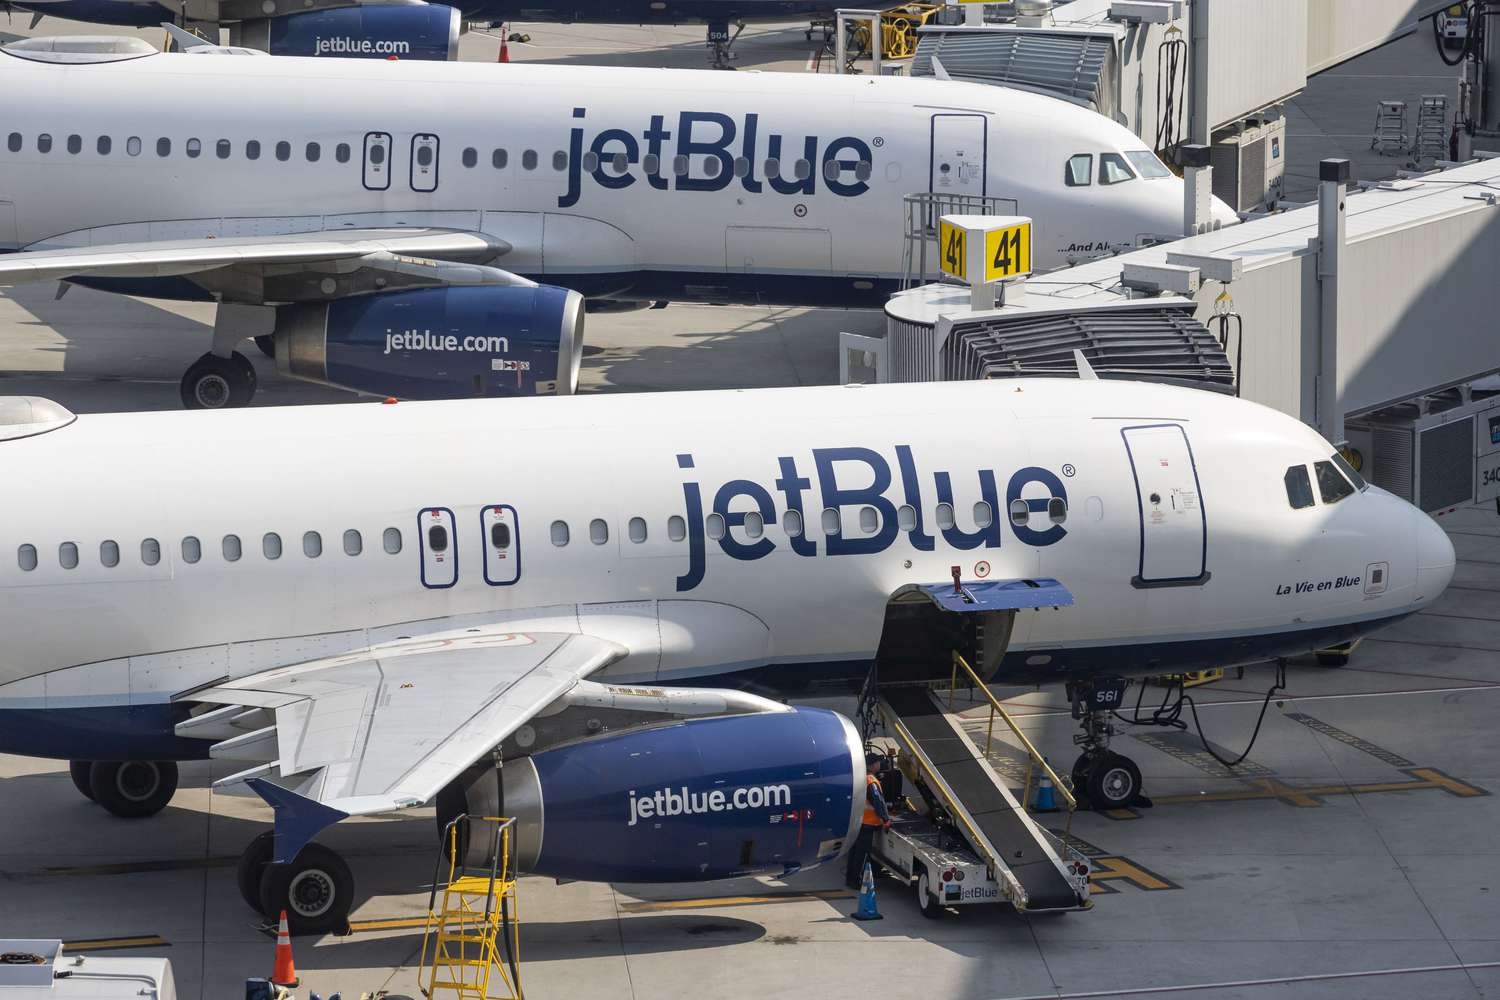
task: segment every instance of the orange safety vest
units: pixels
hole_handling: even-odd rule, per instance
[[[875,777],[867,773],[866,777],[867,789],[867,797],[862,822],[866,826],[882,826],[883,822],[873,807],[868,800],[868,786],[873,785],[879,785],[879,780]]]

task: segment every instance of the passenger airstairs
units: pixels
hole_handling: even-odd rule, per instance
[[[1092,905],[1085,882],[1078,875],[1086,869],[1086,860],[1028,814],[1026,807],[1034,786],[1044,777],[1050,780],[1069,824],[1076,805],[1075,797],[961,655],[953,652],[953,676],[946,697],[921,684],[877,684],[872,697],[884,727],[916,769],[918,778],[941,804],[972,848],[992,869],[1005,897],[1020,913],[1084,909]],[[1017,797],[988,761],[997,718],[1008,726],[1029,757],[1026,781]],[[959,683],[970,684],[990,702],[989,729],[983,749],[970,737],[953,708],[953,693]]]

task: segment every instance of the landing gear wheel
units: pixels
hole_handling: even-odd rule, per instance
[[[287,914],[291,934],[321,934],[344,929],[352,906],[353,878],[349,867],[337,853],[317,843],[308,843],[291,864],[267,864],[262,874],[259,890],[259,909],[268,920],[276,920],[283,909]]]
[[[227,359],[211,353],[204,353],[187,371],[180,382],[180,393],[184,406],[189,409],[213,409],[247,406],[255,393],[258,382],[254,367],[242,354],[235,352]]]
[[[124,818],[141,818],[159,813],[170,801],[178,786],[178,766],[173,761],[96,761],[91,764],[89,774],[91,797],[111,813]]]
[[[1092,756],[1087,778],[1087,793],[1093,809],[1100,811],[1129,807],[1140,795],[1141,777],[1137,765],[1127,757],[1113,752],[1105,752]]]
[[[260,335],[253,338],[255,344],[260,351],[265,357],[274,359],[276,355],[275,348],[275,339],[273,335]]]
[[[92,761],[69,761],[69,768],[70,777],[76,789],[87,799],[94,802],[94,798],[89,777]]]
[[[250,908],[259,912],[261,908],[260,895],[260,887],[265,869],[271,862],[274,855],[274,830],[268,830],[257,835],[242,852],[236,869],[237,885],[242,898]]]
[[[930,919],[941,919],[946,913],[937,896],[931,891],[928,873],[924,870],[919,874],[916,885],[917,901],[921,915]]]

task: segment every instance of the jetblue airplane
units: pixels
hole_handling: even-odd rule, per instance
[[[69,760],[79,789],[118,816],[148,816],[170,801],[180,759],[242,761],[215,789],[250,788],[276,808],[275,830],[247,848],[239,885],[249,903],[309,931],[331,927],[348,911],[352,877],[338,855],[310,838],[345,816],[389,812],[437,799],[441,815],[459,815],[498,762],[523,868],[563,879],[688,882],[807,867],[837,856],[861,819],[863,765],[859,733],[841,716],[769,700],[815,690],[851,692],[870,674],[946,680],[955,643],[992,684],[1088,683],[1105,676],[1171,673],[1285,656],[1356,638],[1431,605],[1452,577],[1455,550],[1431,517],[1361,479],[1319,435],[1291,417],[1231,396],[1139,382],[1021,379],[979,382],[837,387],[77,417],[46,399],[0,400],[0,454],[7,482],[0,532],[0,751]],[[1104,790],[1125,803],[1139,791],[1139,771],[1125,757],[1089,742],[1076,772],[1127,775]]]
[[[1131,132],[1088,110],[1035,94],[933,79],[822,77],[794,74],[246,57],[215,52],[160,54],[137,38],[94,45],[39,39],[0,47],[0,86],[8,105],[0,131],[0,248],[24,251],[0,258],[0,286],[55,279],[128,294],[220,302],[212,347],[184,376],[181,395],[189,408],[246,404],[255,392],[254,368],[234,348],[253,335],[285,374],[370,393],[415,398],[570,392],[577,381],[584,297],[880,308],[903,277],[903,231],[936,221],[906,216],[905,195],[928,192],[972,212],[967,196],[1002,198],[1000,209],[1034,216],[1034,261],[1038,270],[1179,235],[1184,187]]]

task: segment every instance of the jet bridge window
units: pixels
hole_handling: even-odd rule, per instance
[[[1319,461],[1314,466],[1320,497],[1324,504],[1335,503],[1354,493],[1355,489],[1339,472],[1331,461]]]
[[[110,137],[106,135],[102,135],[97,138],[96,145],[96,150],[99,155],[109,155],[112,147],[112,141]]]
[[[1100,155],[1099,182],[1103,185],[1111,185],[1126,182],[1135,178],[1135,175],[1122,155],[1115,153],[1104,153]]]
[[[1092,181],[1092,174],[1093,158],[1092,154],[1075,154],[1067,160],[1065,171],[1065,184],[1069,187],[1089,186]]]
[[[38,134],[37,143],[37,150],[41,153],[47,153],[51,151],[52,145],[52,137],[46,133]]]
[[[28,572],[35,570],[38,564],[37,550],[33,544],[23,544],[18,547],[17,554],[18,567],[23,571]]]
[[[78,549],[76,543],[70,541],[62,543],[59,547],[59,561],[62,568],[69,570],[77,567],[79,558]]]
[[[1292,509],[1302,509],[1313,506],[1315,502],[1309,475],[1305,465],[1296,465],[1288,468],[1284,476],[1284,482],[1289,504]]]
[[[1149,180],[1172,176],[1170,171],[1155,154],[1147,150],[1126,151],[1125,155],[1142,178]]]
[[[73,134],[68,136],[66,143],[66,147],[69,154],[75,155],[81,152],[82,146],[82,140],[80,135]]]
[[[10,152],[20,152],[23,145],[23,137],[21,133],[17,132],[13,132],[8,135],[7,142],[7,147]]]

